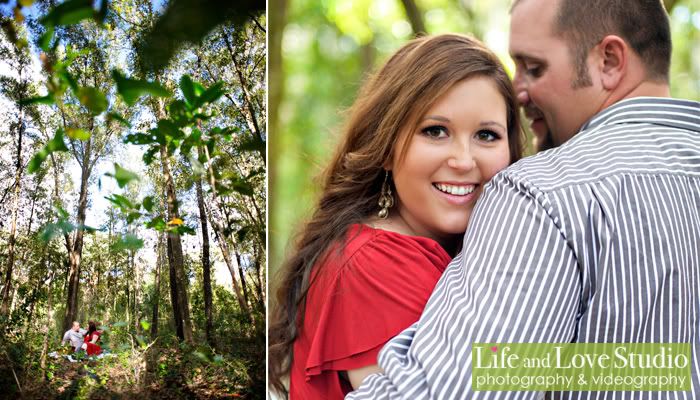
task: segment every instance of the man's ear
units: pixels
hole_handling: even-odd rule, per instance
[[[629,60],[630,50],[626,42],[618,36],[614,35],[607,35],[600,43],[597,47],[602,61],[601,78],[601,82],[603,87],[608,90],[615,90],[622,80],[627,72],[627,68]]]

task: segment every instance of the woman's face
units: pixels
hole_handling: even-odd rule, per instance
[[[507,110],[505,101],[490,77],[473,77],[456,84],[433,104],[419,122],[414,132],[400,132],[409,143],[403,159],[396,153],[390,167],[398,198],[397,205],[398,214],[415,234],[432,238],[440,242],[465,231],[473,208],[486,183],[498,172],[508,166],[510,158],[507,131]]]

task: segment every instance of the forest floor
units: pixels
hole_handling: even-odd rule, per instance
[[[45,379],[37,379],[24,384],[19,398],[30,399],[257,399],[262,397],[251,385],[251,380],[246,371],[246,365],[240,360],[216,357],[213,362],[211,357],[197,351],[186,353],[177,348],[153,348],[146,355],[133,351],[125,351],[100,359],[86,359],[73,362],[62,356],[58,358],[49,358]]]

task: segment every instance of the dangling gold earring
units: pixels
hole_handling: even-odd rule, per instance
[[[388,181],[389,171],[385,171],[385,179],[382,186],[378,204],[380,206],[380,210],[378,213],[378,217],[382,219],[386,219],[389,213],[389,209],[394,205],[394,200],[392,195],[391,186]]]

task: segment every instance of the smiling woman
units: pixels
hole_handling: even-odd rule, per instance
[[[376,356],[386,341],[417,320],[434,286],[452,256],[458,251],[472,209],[488,179],[521,156],[521,135],[511,83],[498,59],[474,38],[452,34],[414,39],[399,49],[363,87],[351,111],[344,135],[325,174],[321,197],[310,221],[303,228],[295,251],[287,261],[273,286],[278,288],[277,306],[273,312],[269,335],[270,382],[279,393],[288,391],[281,381],[286,373],[290,374],[289,396],[293,399],[341,399],[370,373],[377,371]]]

